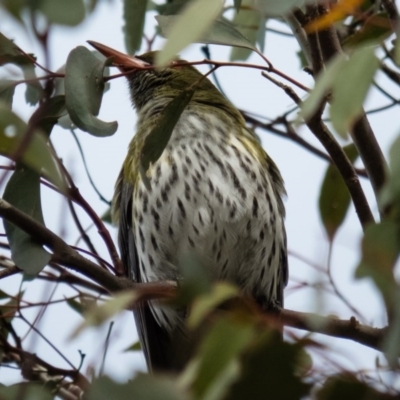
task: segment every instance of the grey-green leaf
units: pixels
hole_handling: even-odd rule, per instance
[[[207,31],[218,17],[222,10],[223,4],[223,0],[193,0],[185,7],[167,31],[167,41],[163,49],[157,55],[156,63],[158,66],[165,65],[175,57],[177,53],[190,44],[199,40]]]
[[[333,165],[329,165],[326,172],[322,185],[319,200],[319,206],[320,216],[329,239],[331,242],[333,240],[338,228],[340,227],[344,220],[351,200],[347,187],[337,167]],[[358,155],[357,150],[353,143],[343,148],[350,161],[354,162]]]
[[[214,21],[214,23],[201,38],[195,41],[199,43],[223,45],[241,47],[256,51],[255,46],[237,29],[232,24],[232,23],[224,19]],[[176,16],[156,16],[156,18],[163,34],[166,35],[166,34],[176,19]]]
[[[26,167],[19,167],[12,175],[7,184],[4,194],[4,199],[17,208],[43,225],[44,223],[41,206],[40,187],[40,175],[36,172]],[[4,225],[11,250],[12,258],[16,265],[28,275],[35,276],[47,265],[51,258],[51,254],[46,251],[41,244],[37,243],[33,238],[22,230],[6,220],[4,220]]]
[[[109,378],[104,376],[95,380],[89,389],[87,395],[85,392],[85,399],[90,400],[108,400],[112,399],[125,400],[139,399],[154,400],[184,400],[188,398],[183,394],[176,382],[166,375],[161,375],[137,374],[134,379],[126,383],[118,383],[113,381]]]
[[[109,136],[115,133],[118,126],[117,122],[104,122],[96,117],[100,109],[104,87],[103,76],[103,71],[106,64],[106,58],[102,61],[93,55],[89,50],[82,46],[77,46],[68,56],[66,67],[65,87],[66,105],[67,109],[72,120],[77,127],[96,136]]]
[[[14,95],[16,85],[16,81],[12,80],[1,80],[0,83],[0,102],[1,102],[11,110],[12,108],[13,97]]]
[[[30,141],[25,151],[20,156],[18,160],[30,167],[38,173],[44,173],[49,180],[62,189],[64,185],[60,172],[47,143],[47,140],[41,131],[36,130],[32,136]],[[0,154],[10,158],[13,158],[18,148],[26,133],[28,128],[27,124],[18,117],[10,110],[0,105]]]
[[[40,9],[47,18],[51,23],[72,26],[76,26],[84,20],[85,16],[85,6],[82,0],[42,0],[39,4]]]
[[[290,11],[294,7],[302,5],[308,1],[300,0],[255,0],[254,4],[257,9],[261,12],[269,16],[278,16],[286,13]]]
[[[142,179],[147,188],[150,188],[150,184],[146,174],[149,166],[157,161],[165,149],[172,134],[174,128],[186,106],[190,101],[196,89],[190,88],[184,90],[169,103],[160,114],[156,125],[146,137],[140,158],[140,171]]]
[[[399,240],[399,229],[397,224],[392,221],[386,220],[379,223],[368,226],[365,232],[362,244],[362,258],[358,266],[355,274],[356,278],[362,278],[367,277],[371,278],[381,294],[389,310],[398,306],[394,304],[396,286],[397,286],[394,275],[394,267],[400,251]]]
[[[133,54],[140,49],[142,40],[145,18],[147,6],[147,0],[124,0],[124,7],[123,16],[125,23],[123,30],[125,39],[125,45],[128,53]]]
[[[375,73],[380,63],[374,53],[375,49],[372,47],[365,47],[357,50],[352,54],[350,58],[343,66],[340,72],[333,81],[333,98],[330,109],[330,114],[332,123],[335,129],[341,136],[346,137],[348,131],[351,127],[354,121],[360,114],[362,110],[362,106],[372,82]]]
[[[253,3],[253,0],[243,0],[243,6],[246,6],[237,13],[235,15],[232,23],[235,28],[242,36],[246,38],[247,42],[251,45],[251,47],[247,46],[234,47],[231,52],[230,57],[230,61],[239,60],[246,60],[251,54],[252,50],[254,50],[256,41],[257,41],[260,24],[264,20],[261,14],[257,10],[252,7]]]

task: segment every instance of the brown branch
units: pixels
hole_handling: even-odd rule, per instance
[[[298,144],[318,157],[334,165],[335,164],[331,157],[327,154],[318,148],[312,145],[296,133],[296,132],[288,121],[284,117],[278,118],[271,123],[264,123],[255,118],[244,111],[240,111],[247,122],[257,128],[260,128],[268,131],[281,137],[292,141]],[[368,178],[365,170],[361,168],[354,168],[355,172],[361,177]],[[286,132],[278,129],[275,126],[275,124],[280,122],[286,127]]]
[[[342,176],[352,199],[361,224],[364,229],[370,223],[374,221],[373,216],[353,165],[339,144],[322,121],[320,112],[318,112],[305,123],[325,148],[331,157]],[[285,91],[285,92],[297,105],[301,105],[301,100],[292,88],[278,81],[266,74],[262,73],[266,78]]]
[[[372,184],[376,198],[386,179],[387,169],[386,161],[381,150],[364,111],[355,123],[350,131],[353,141],[357,148]],[[315,77],[320,72],[329,60],[336,55],[342,52],[336,29],[333,27],[308,34],[313,71]],[[309,22],[327,13],[330,10],[324,5],[313,6],[307,6],[307,13],[305,18],[298,18],[303,27]],[[362,221],[372,220],[368,215],[367,211]],[[322,113],[322,105],[318,113],[319,120]],[[358,210],[359,217],[363,216],[363,210]],[[313,116],[314,122],[317,123],[317,117]],[[347,181],[352,178],[347,175]]]
[[[315,115],[305,123],[314,134],[325,148],[337,167],[348,189],[354,205],[357,215],[364,230],[368,224],[374,222],[374,219],[366,197],[356,173],[353,165],[339,144],[335,139],[327,127],[322,121],[319,115]]]
[[[349,320],[345,320],[333,317],[324,317],[316,314],[287,310],[282,310],[280,314],[280,318],[283,324],[286,326],[294,328],[323,334],[329,336],[352,340],[358,343],[379,351],[381,351],[380,347],[388,330],[388,327],[380,328],[374,328],[370,326],[360,324],[353,316]]]
[[[160,282],[139,284],[122,277],[117,277],[82,256],[70,247],[60,238],[48,229],[25,214],[18,210],[2,199],[0,199],[0,216],[6,219],[34,237],[38,241],[51,249],[54,253],[53,257],[58,263],[81,273],[101,285],[111,293],[123,290],[135,290],[138,296],[135,303],[153,299],[171,299],[176,295],[177,287],[176,282]],[[283,323],[288,326],[317,332],[332,336],[355,340],[359,343],[379,350],[379,347],[387,328],[376,329],[356,323],[355,319],[351,319],[351,323],[331,317],[322,317],[317,315],[285,310],[282,313]],[[310,323],[313,319],[321,322],[317,327]]]

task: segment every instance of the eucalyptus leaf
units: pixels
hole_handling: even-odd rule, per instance
[[[40,186],[40,175],[36,172],[26,167],[18,167],[9,180],[4,193],[4,199],[12,205],[44,226],[43,216],[41,207]],[[46,251],[41,244],[35,241],[33,237],[29,235],[22,230],[6,220],[4,220],[4,225],[11,251],[12,259],[16,265],[28,275],[35,276],[47,265],[51,258],[51,254]]]
[[[85,16],[85,6],[83,0],[41,0],[39,3],[39,8],[42,12],[47,18],[50,23],[72,26],[76,26],[84,20]]]
[[[191,43],[195,42],[204,35],[221,13],[224,4],[224,0],[193,0],[183,9],[181,13],[168,30],[167,35],[167,41],[163,49],[157,54],[156,65],[161,66],[166,64],[175,58],[176,54],[182,50]]]
[[[13,80],[0,80],[0,102],[2,102],[5,106],[11,110],[12,108],[13,97],[14,95],[15,89],[17,82]]]
[[[243,35],[251,45],[251,47],[247,46],[234,47],[231,52],[230,57],[230,61],[239,60],[247,60],[250,55],[255,48],[255,44],[257,40],[259,33],[259,28],[261,23],[265,21],[261,14],[257,10],[252,7],[253,3],[253,0],[243,0],[242,4],[244,8],[240,10],[240,12],[236,13],[232,22],[233,26]],[[264,32],[265,35],[265,29]]]
[[[192,88],[184,90],[177,96],[163,109],[158,118],[156,126],[152,130],[146,137],[140,157],[140,164],[139,168],[142,179],[147,188],[150,188],[150,184],[147,175],[147,171],[150,165],[155,163],[160,157],[168,143],[174,128],[187,105],[190,101],[196,89]]]
[[[391,23],[390,19],[386,13],[377,13],[379,14],[374,14],[368,18],[366,20],[363,24],[360,29],[356,30],[355,33],[344,40],[343,45],[346,47],[353,47],[358,46],[361,44],[374,43],[378,43],[386,39],[392,34],[392,30]]]
[[[351,55],[349,60],[343,64],[339,74],[337,74],[333,81],[333,97],[330,110],[331,121],[335,129],[342,137],[346,138],[347,132],[351,127],[356,118],[360,115],[364,101],[369,90],[376,71],[379,65],[379,61],[375,55],[375,50],[372,46],[358,49]]]
[[[399,240],[399,230],[398,226],[394,221],[384,220],[378,224],[374,224],[367,227],[362,242],[362,258],[356,270],[355,278],[363,278],[367,277],[371,279],[381,294],[389,311],[393,308],[398,306],[394,302],[397,287],[394,275],[394,267],[398,257],[400,249]]]
[[[188,398],[183,392],[172,378],[165,375],[152,375],[139,373],[131,380],[126,383],[118,383],[113,381],[109,378],[104,376],[97,379],[93,382],[85,395],[85,400],[108,400],[112,399],[125,400],[141,399],[150,400],[184,400]]]
[[[62,190],[65,186],[56,162],[47,143],[47,139],[41,131],[36,130],[33,134],[24,152],[20,155],[18,160],[33,169],[38,173],[42,173],[57,186]],[[18,117],[10,110],[0,106],[0,154],[13,159],[15,154],[26,134],[28,128],[27,124]]]
[[[237,12],[239,12],[241,7],[242,1],[243,0],[234,0],[234,6]]]
[[[0,34],[0,66],[4,65],[8,63],[12,63],[21,66],[25,66],[31,64],[32,66],[32,60],[21,52],[20,48],[16,44],[1,33]]]
[[[265,393],[268,393],[268,398],[275,399],[296,400],[309,398],[309,393],[312,385],[303,381],[298,374],[298,364],[304,356],[302,346],[296,343],[292,343],[284,342],[276,332],[268,332],[263,334],[259,334],[253,342],[249,352],[243,358],[241,369],[241,377],[231,387],[231,389],[226,399],[233,400],[241,400],[245,398],[256,400],[265,398]]]
[[[307,1],[301,0],[254,0],[254,4],[257,9],[261,12],[269,16],[279,16],[283,14],[288,13],[292,8],[303,5],[305,3],[310,3],[312,0]]]
[[[49,136],[54,126],[58,121],[59,119],[67,114],[64,95],[60,95],[49,98],[46,102],[41,104],[39,108],[31,115],[31,120],[35,121],[37,127],[40,127],[47,136]]]
[[[316,81],[315,86],[304,102],[302,103],[300,112],[299,117],[307,121],[317,110],[320,106],[323,99],[328,93],[332,86],[333,82],[336,77],[341,71],[346,60],[345,55],[339,54],[330,61],[325,69],[316,77]]]
[[[241,47],[255,51],[257,50],[253,44],[237,29],[233,26],[231,22],[225,19],[220,19],[215,21],[211,27],[205,32],[201,38],[195,41],[199,43],[223,45]],[[166,36],[170,28],[174,23],[177,17],[173,15],[171,16],[155,16],[158,22],[162,32]]]
[[[192,308],[188,320],[188,326],[193,329],[203,322],[205,318],[210,312],[223,303],[228,300],[231,299],[239,294],[238,288],[228,283],[224,282],[221,282],[214,284],[210,292],[201,295],[196,297],[192,305]]]
[[[89,327],[96,327],[101,325],[115,315],[126,309],[126,307],[134,301],[136,297],[136,293],[132,291],[126,292],[120,292],[116,294],[110,299],[98,306],[93,306],[89,309],[84,312],[85,321],[78,325],[71,334],[69,338],[74,338],[80,334],[83,330]]]
[[[125,24],[123,28],[124,35],[125,39],[125,45],[128,53],[133,54],[140,49],[142,40],[143,32],[148,0],[124,0],[123,16]]]
[[[239,358],[247,347],[251,344],[255,337],[255,330],[253,324],[248,321],[232,316],[218,319],[208,334],[199,348],[199,352],[196,360],[197,366],[197,371],[192,384],[192,389],[197,398],[213,400],[224,398],[230,384],[236,379],[239,374]]]
[[[322,185],[319,200],[319,206],[320,216],[330,241],[333,241],[335,235],[338,229],[344,221],[351,199],[348,189],[339,171],[335,165],[328,165]],[[358,155],[357,150],[353,143],[343,148],[343,149],[351,162],[355,161]]]
[[[82,46],[79,46],[71,51],[68,57],[66,67],[65,87],[66,105],[67,109],[72,120],[77,127],[96,136],[109,136],[115,133],[118,126],[117,122],[105,122],[97,118],[101,103],[104,88],[103,75],[103,71],[106,64],[106,58],[102,61],[93,55],[89,50]]]

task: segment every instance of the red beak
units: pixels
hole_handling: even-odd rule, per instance
[[[113,59],[112,65],[118,67],[121,71],[125,71],[133,69],[142,69],[150,64],[133,56],[130,56],[104,45],[94,41],[87,41],[88,43],[106,57]]]

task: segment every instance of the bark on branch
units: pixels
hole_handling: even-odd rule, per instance
[[[110,294],[124,290],[134,290],[138,293],[137,302],[154,299],[169,299],[174,297],[177,291],[177,284],[173,282],[139,283],[132,282],[126,278],[115,276],[81,255],[73,249],[59,237],[44,226],[37,222],[29,216],[20,211],[7,202],[0,198],[0,216],[20,228],[53,251],[53,260],[59,264],[72,269],[91,279],[106,289]],[[281,310],[280,321],[286,326],[320,333],[330,336],[353,340],[363,345],[379,350],[388,328],[376,328],[359,324],[354,317],[349,320],[342,320],[332,317],[324,317],[319,315],[288,310]]]

